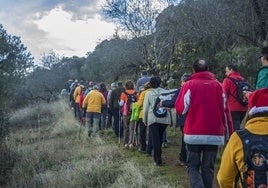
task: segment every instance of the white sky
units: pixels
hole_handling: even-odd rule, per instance
[[[39,60],[42,54],[47,54],[50,50],[54,50],[57,54],[69,57],[75,55],[80,57],[85,55],[88,51],[93,51],[98,42],[111,37],[114,33],[115,29],[115,25],[102,19],[99,13],[101,6],[102,0],[24,0],[0,0],[0,22],[7,31],[8,34],[20,36],[23,44],[25,45],[35,58],[35,62]]]

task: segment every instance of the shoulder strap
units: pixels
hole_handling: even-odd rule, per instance
[[[236,132],[239,137],[241,141],[243,146],[244,158],[243,160],[246,161],[246,156],[244,150],[245,152],[247,148],[245,148],[244,140],[251,134],[247,129],[243,129],[241,130],[237,130]],[[235,187],[238,187],[238,181],[240,180],[242,187],[244,187],[245,181],[244,183],[242,176],[241,178],[241,174],[238,166],[237,165],[238,172],[235,178]]]

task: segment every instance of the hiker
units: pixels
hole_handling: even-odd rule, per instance
[[[117,137],[121,138],[123,134],[121,133],[123,133],[121,121],[121,113],[119,105],[120,98],[121,94],[125,89],[122,82],[118,82],[118,87],[116,89],[112,90],[110,99],[109,104],[109,106],[112,112],[114,120],[113,123],[114,130]]]
[[[102,105],[101,110],[101,129],[107,128],[106,127],[107,118],[108,110],[107,103],[104,105]],[[106,87],[105,83],[100,83],[100,88],[99,90],[103,95],[106,101],[107,101],[108,92]]]
[[[139,98],[137,102],[137,105],[139,109],[139,119],[138,124],[140,128],[140,145],[141,145],[138,151],[142,153],[146,153],[147,144],[146,143],[147,126],[145,125],[144,124],[142,120],[143,112],[143,104],[144,98],[146,93],[151,90],[151,87],[149,82],[146,82],[144,85],[144,90],[140,92]],[[151,154],[151,152],[147,153],[150,154]],[[147,142],[151,142],[151,139],[150,141]]]
[[[69,99],[71,108],[72,108],[73,111],[75,107],[75,103],[74,96],[73,95],[75,90],[78,85],[78,80],[76,80],[71,84],[70,88]]]
[[[240,125],[245,115],[248,108],[246,104],[244,105],[241,104],[238,100],[238,89],[235,83],[233,82],[236,80],[240,81],[245,80],[245,78],[241,76],[236,65],[231,64],[231,65],[226,66],[225,71],[226,78],[223,81],[223,87],[227,96],[227,100],[231,114],[233,124],[233,128],[234,130],[238,130],[240,129]]]
[[[84,95],[85,98],[87,94],[93,89],[94,83],[91,81],[89,81],[86,89]]]
[[[134,89],[134,84],[132,80],[127,80],[125,84],[125,91],[124,91],[121,93],[119,105],[120,105],[122,109],[123,121],[123,136],[124,144],[125,148],[128,148],[133,149],[134,145],[134,136],[136,129],[135,125],[135,121],[130,121],[131,113],[131,107],[132,103],[137,101],[138,99],[138,94]]]
[[[112,91],[117,88],[117,83],[113,82],[115,83],[112,83],[108,92],[107,99],[108,116],[107,124],[107,126],[106,124],[107,128],[113,127],[112,126],[113,120],[113,116],[111,108],[109,105],[110,105],[111,95]]]
[[[140,91],[144,90],[144,84],[147,82],[149,82],[150,78],[148,75],[148,72],[144,70],[142,71],[141,72],[141,78],[139,78],[136,84],[136,91],[138,92],[142,92]]]
[[[262,67],[258,70],[257,75],[256,83],[255,86],[256,84],[256,89],[264,88],[268,88],[268,46],[267,46],[263,48],[261,52],[260,59],[261,59]]]
[[[82,108],[83,106],[84,110],[86,107],[86,125],[89,138],[91,136],[95,136],[97,132],[99,129],[99,125],[101,113],[101,109],[102,105],[106,104],[106,101],[104,97],[98,90],[99,89],[98,85],[94,85],[93,88],[93,90],[89,93],[88,93],[83,102]]]
[[[79,122],[80,121],[82,120],[82,116],[80,107],[79,106],[80,98],[82,95],[80,94],[84,94],[82,92],[84,89],[83,81],[80,81],[78,86],[76,88],[74,92],[73,96],[75,103],[74,108],[75,118],[78,118]]]
[[[153,149],[153,158],[155,165],[160,166],[164,165],[162,158],[162,152],[161,145],[163,138],[163,133],[165,130],[167,126],[171,124],[171,118],[169,112],[163,117],[157,117],[154,113],[154,108],[156,100],[162,92],[167,91],[160,87],[161,83],[161,78],[159,77],[152,77],[150,80],[150,84],[152,88],[151,90],[146,93],[143,104],[143,123],[147,126],[149,126],[149,132],[151,132]]]
[[[249,109],[248,118],[245,127],[245,129],[237,131],[233,133],[224,150],[223,154],[221,158],[221,162],[217,177],[218,182],[221,188],[233,188],[237,187],[236,184],[242,183],[244,187],[267,187],[268,185],[267,179],[268,175],[267,169],[268,135],[268,88],[263,88],[248,94],[248,105]],[[267,146],[262,149],[262,143]],[[266,152],[266,154],[259,153],[257,152]]]
[[[214,164],[217,156],[218,146],[224,145],[226,140],[231,135],[233,131],[230,113],[228,107],[225,94],[221,83],[216,79],[214,74],[208,71],[208,63],[203,59],[197,59],[193,64],[193,73],[187,82],[185,82],[181,89],[175,104],[176,111],[180,116],[187,114],[185,119],[184,128],[184,139],[187,149],[187,159],[186,164],[191,186],[193,188],[213,188],[214,168]]]
[[[178,116],[176,113],[176,126],[179,126],[182,134],[181,141],[181,147],[179,155],[178,160],[179,165],[181,166],[185,165],[186,161],[187,154],[186,152],[186,148],[184,140],[183,127],[184,127],[185,117],[187,115]],[[173,108],[175,107],[175,103],[177,98],[180,91],[180,87],[179,89],[177,89],[175,93],[172,98],[173,99],[167,100],[165,100],[160,102],[160,106],[166,107],[169,108]],[[181,77],[181,85],[182,87],[187,80],[188,80],[191,75],[192,74],[186,73],[184,73]]]

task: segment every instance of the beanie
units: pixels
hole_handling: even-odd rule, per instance
[[[268,112],[268,88],[264,88],[257,90],[249,94],[248,99],[249,115],[253,115],[257,113],[266,112]]]

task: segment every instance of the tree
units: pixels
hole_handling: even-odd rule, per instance
[[[143,56],[143,60],[142,64],[144,69],[149,69],[149,71],[154,71],[156,67],[157,62],[157,58],[154,57],[155,53],[151,51],[156,49],[155,47],[151,47],[155,44],[152,40],[151,36],[155,30],[155,19],[160,12],[170,4],[174,3],[174,1],[158,0],[153,0],[149,1],[145,0],[106,0],[106,5],[103,9],[104,15],[108,18],[116,21],[124,32],[128,34],[128,38],[136,38],[138,48],[141,52]]]
[[[0,92],[0,108],[1,106],[0,115],[0,145],[2,144],[5,138],[8,134],[8,119],[7,112],[9,112],[10,103],[11,99],[16,92],[16,88],[19,86],[21,78],[29,73],[29,72],[33,67],[33,58],[26,48],[22,43],[19,37],[15,36],[9,35],[0,23]]]

